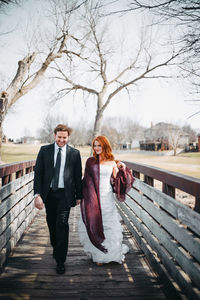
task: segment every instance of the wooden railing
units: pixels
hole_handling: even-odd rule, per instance
[[[0,191],[0,268],[3,265],[7,257],[13,249],[32,220],[36,213],[36,209],[34,208],[33,197],[33,181],[34,169],[35,161],[24,161],[24,162],[2,165],[0,167],[1,188]]]
[[[200,299],[200,214],[175,199],[177,189],[187,193],[195,198],[195,210],[199,210],[200,180],[191,177],[149,166],[135,163],[125,162],[128,167],[132,169],[133,173],[136,178],[132,188],[128,194],[124,203],[118,202],[118,207],[121,215],[125,223],[134,236],[148,260],[165,284],[177,293],[177,289],[190,299]],[[33,177],[35,161],[29,161],[0,166],[0,176],[2,180],[2,186],[0,190],[0,267],[5,262],[6,258],[32,220],[36,213],[33,203]],[[156,184],[158,180],[161,184],[162,189],[158,190]]]
[[[177,291],[177,286],[188,299],[200,299],[200,214],[175,199],[175,190],[179,189],[195,197],[196,201],[195,207],[199,209],[200,184],[200,180],[198,179],[176,173],[166,171],[161,169],[133,163],[125,162],[127,166],[131,169],[136,178],[132,188],[128,194],[124,203],[118,202],[118,207],[121,215],[129,229],[132,233],[154,269],[168,286],[171,286],[171,290]],[[162,191],[153,187],[155,179],[162,183]]]
[[[133,174],[136,178],[141,179],[147,184],[151,186],[155,186],[154,185],[155,180],[159,181],[162,185],[162,192],[176,199],[176,190],[181,190],[189,195],[194,196],[195,200],[194,209],[195,211],[200,212],[200,179],[174,172],[161,169],[156,167],[150,166],[144,164],[140,164],[128,162],[125,161],[125,163],[133,172]]]

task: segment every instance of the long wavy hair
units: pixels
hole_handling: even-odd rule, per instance
[[[98,136],[94,138],[92,143],[93,153],[93,157],[94,155],[95,159],[98,159],[99,155],[98,156],[94,150],[94,145],[95,141],[98,141],[100,144],[102,148],[102,151],[101,156],[102,160],[110,160],[110,161],[114,160],[114,156],[112,152],[112,148],[110,143],[108,139],[106,138],[108,137],[102,136]]]

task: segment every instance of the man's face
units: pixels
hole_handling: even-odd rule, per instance
[[[57,143],[58,147],[62,147],[65,146],[68,141],[69,135],[68,137],[68,132],[66,131],[59,131],[55,134],[54,134],[56,145]]]

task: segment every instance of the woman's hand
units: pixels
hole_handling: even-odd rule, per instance
[[[119,171],[118,166],[117,168],[117,164],[118,163],[114,162],[113,169],[113,174],[114,178],[116,178],[117,174]]]
[[[119,161],[118,160],[117,165],[118,169],[122,169],[120,168],[125,169],[126,167],[126,166],[123,162]]]

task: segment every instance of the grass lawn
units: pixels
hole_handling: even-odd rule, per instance
[[[200,178],[200,152],[190,153],[182,153],[176,156],[164,156],[148,153],[134,153],[123,151],[125,152],[116,153],[115,156],[116,159],[140,163],[157,167],[184,174],[195,177]],[[19,161],[29,160],[36,159],[37,154],[41,146],[42,145],[18,144],[3,144],[2,149],[2,159],[3,163],[9,163]],[[85,161],[90,154],[90,147],[80,147],[79,149],[81,153],[83,164],[84,165]]]
[[[32,160],[36,159],[36,157],[41,145],[37,145],[21,144],[4,144],[2,145],[1,158],[3,163],[10,163],[18,161]]]
[[[176,156],[165,156],[155,155],[144,153],[146,154],[140,153],[131,153],[117,154],[116,157],[122,160],[140,163],[153,166],[158,167],[162,169],[167,169],[167,170],[176,172],[184,174],[190,176],[198,178],[200,178],[200,152],[196,153],[182,153]]]

